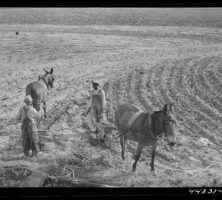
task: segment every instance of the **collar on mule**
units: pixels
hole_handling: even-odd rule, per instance
[[[48,90],[48,85],[44,79],[42,77],[38,82],[47,90]]]
[[[148,113],[149,117],[148,115],[148,128],[142,130],[150,130],[148,129],[152,130],[150,132],[152,138],[157,140],[165,138],[164,137],[164,133],[157,135],[154,134],[154,129],[152,121],[151,114]],[[140,110],[134,114],[130,119],[127,124],[127,132],[129,132],[129,130],[134,122],[143,112],[144,111]]]
[[[140,110],[134,114],[129,120],[127,124],[127,132],[129,130],[134,122],[143,112],[144,111]]]
[[[156,142],[160,140],[162,144],[162,140],[164,139],[164,133],[158,135],[154,135],[154,130],[152,121],[151,114],[148,113],[149,117],[148,115],[148,128],[144,129],[136,130],[133,131],[139,131],[150,130],[148,129],[152,130],[150,132],[152,138],[156,140]],[[127,131],[125,133],[126,133],[125,137],[129,132],[131,131],[129,131],[132,125],[137,118],[138,117],[143,113],[144,113],[140,108],[139,111],[134,114],[129,120],[127,124]],[[122,134],[120,135],[113,139],[116,139],[124,135],[124,133]]]

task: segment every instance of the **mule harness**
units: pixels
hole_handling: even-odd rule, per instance
[[[127,128],[125,132],[128,132],[128,134],[131,127],[135,121],[143,112],[140,108],[139,111],[138,111],[135,113],[134,114],[129,120],[127,124]],[[151,123],[151,116],[149,113],[149,126],[151,127],[151,131],[150,131],[152,138],[157,139],[157,140],[161,138],[163,138],[161,137],[165,134],[163,134],[156,136],[153,135],[153,127]],[[124,133],[120,135],[113,139],[118,139],[120,137],[124,135]],[[149,129],[145,129],[143,130],[147,130]]]
[[[41,78],[38,82],[47,90],[48,90],[45,80]],[[44,83],[44,84],[43,85],[43,83]]]
[[[127,124],[127,132],[129,130],[134,122],[143,112],[141,109],[140,111],[139,111],[135,113],[134,114],[129,120]]]

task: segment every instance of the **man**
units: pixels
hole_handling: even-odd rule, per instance
[[[39,112],[34,108],[33,108],[32,104],[33,100],[31,96],[29,95],[27,95],[24,100],[25,104],[25,105],[20,108],[18,113],[15,119],[19,122],[22,122],[21,128],[22,132],[23,144],[23,149],[25,156],[29,156],[29,151],[31,148],[32,152],[32,157],[37,155],[39,151],[38,138],[37,126],[36,123],[38,119],[42,119],[44,117],[44,113],[42,107]]]
[[[92,132],[96,132],[97,130],[95,124],[95,122],[101,123],[99,122],[105,122],[106,120],[105,112],[106,104],[105,94],[104,90],[103,90],[98,82],[94,81],[92,81],[92,85],[93,89],[91,92],[90,97],[90,99],[87,112],[88,114],[90,111],[90,120],[89,125]]]

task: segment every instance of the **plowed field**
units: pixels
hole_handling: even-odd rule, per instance
[[[221,10],[211,11],[204,8],[203,13],[208,13],[209,18],[216,23],[209,23],[199,9],[200,19],[196,12],[187,11],[190,17],[185,17],[177,11],[166,9],[168,18],[162,21],[164,15],[161,10],[150,9],[153,17],[149,20],[148,10],[144,9],[132,11],[133,17],[129,14],[130,9],[124,11],[119,19],[121,9],[108,9],[100,16],[98,10],[93,11],[87,8],[81,25],[81,12],[77,12],[75,21],[74,15],[69,8],[67,14],[67,23],[62,24],[66,10],[46,11],[44,16],[48,19],[44,25],[40,9],[32,10],[35,14],[40,16],[35,23],[33,18],[27,18],[33,13],[23,9],[11,10],[4,9],[0,10],[1,17],[0,32],[0,92],[0,187],[15,187],[36,168],[44,166],[53,166],[58,171],[68,167],[73,168],[76,177],[97,180],[106,184],[124,187],[167,187],[222,186],[222,67],[222,30],[218,21]],[[175,103],[175,110],[177,142],[173,150],[169,150],[166,145],[158,146],[155,164],[158,176],[153,176],[150,172],[150,147],[145,148],[137,167],[137,173],[132,173],[133,156],[136,146],[135,142],[129,142],[127,146],[126,161],[121,160],[120,145],[118,140],[113,141],[112,148],[107,149],[100,145],[94,146],[89,142],[89,130],[85,113],[88,101],[87,94],[90,87],[89,80],[99,80],[102,84],[106,93],[108,108],[107,116],[110,124],[114,126],[114,111],[117,105],[124,102],[129,102],[151,112],[162,109],[166,103],[171,102]],[[43,68],[49,69],[54,67],[55,79],[55,87],[49,91],[47,106],[48,117],[41,124],[41,129],[48,131],[40,133],[44,152],[36,158],[24,159],[22,151],[22,142],[20,124],[15,124],[12,119],[16,115],[25,95],[25,88],[28,83],[38,79],[39,75],[44,74]],[[98,23],[85,23],[90,16],[96,18]],[[139,24],[130,23],[136,16]],[[122,24],[113,19],[125,20]],[[51,176],[56,176],[56,172],[52,172]],[[12,17],[13,12],[18,18]],[[182,21],[180,25],[178,15]],[[175,16],[170,13],[175,11]],[[19,30],[19,35],[14,34]]]

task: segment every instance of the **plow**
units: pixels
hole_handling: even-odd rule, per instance
[[[94,124],[96,127],[96,132],[95,134],[91,134],[90,137],[92,144],[99,143],[103,145],[107,148],[110,148],[112,146],[112,142],[114,138],[116,130],[116,127],[111,126],[111,125],[106,123],[102,123],[94,122]]]

